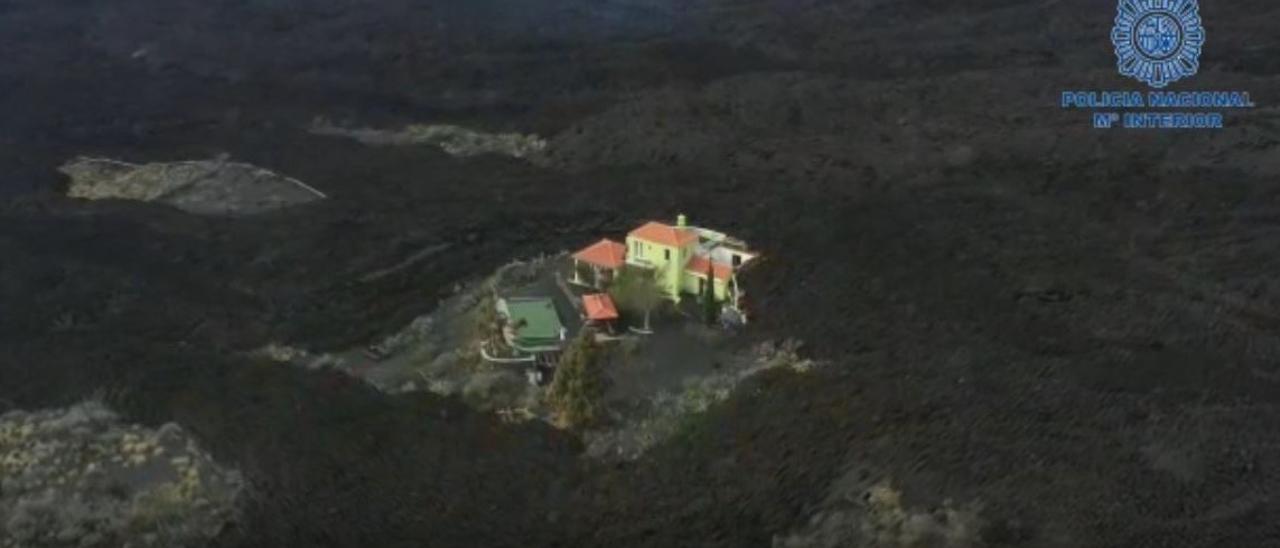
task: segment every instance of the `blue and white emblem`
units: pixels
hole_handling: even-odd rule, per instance
[[[1199,67],[1198,60],[1205,37],[1197,0],[1120,0],[1116,20],[1111,35],[1118,61],[1119,72],[1144,82],[1154,88],[1164,88],[1170,83],[1195,74]]]

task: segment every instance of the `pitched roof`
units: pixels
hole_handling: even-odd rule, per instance
[[[601,267],[613,269],[619,268],[625,263],[626,248],[624,244],[606,239],[602,239],[597,242],[577,252],[572,256],[577,260]]]
[[[696,242],[698,238],[696,233],[692,230],[675,227],[655,221],[651,221],[629,232],[628,236],[668,246],[679,247]]]
[[[732,276],[733,268],[729,265],[711,261],[706,257],[694,255],[690,260],[686,266],[686,272],[695,275],[705,276],[709,265],[712,266],[714,277],[721,280],[727,280]]]
[[[618,318],[618,313],[611,298],[606,294],[587,294],[582,297],[584,307],[586,315],[589,320],[613,320]]]

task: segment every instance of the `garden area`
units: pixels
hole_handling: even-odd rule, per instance
[[[633,460],[658,443],[676,434],[689,419],[728,397],[738,383],[759,371],[782,367],[804,372],[814,364],[798,356],[799,342],[752,342],[746,335],[724,325],[713,300],[689,296],[675,304],[662,293],[658,279],[642,269],[621,270],[604,291],[616,303],[620,318],[606,324],[584,323],[574,301],[597,289],[566,285],[573,268],[562,254],[511,262],[484,279],[459,287],[429,314],[419,317],[401,330],[371,345],[378,353],[372,356],[368,348],[354,348],[341,353],[313,356],[301,350],[275,352],[276,357],[312,368],[333,368],[391,394],[423,392],[459,399],[470,407],[495,414],[510,422],[540,420],[581,435],[591,458]],[[499,311],[502,299],[538,299],[549,302],[566,331],[560,350],[537,358],[510,347],[503,332],[510,324]],[[553,366],[554,374],[533,383],[529,372],[538,366]]]

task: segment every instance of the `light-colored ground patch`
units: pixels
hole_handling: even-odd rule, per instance
[[[494,291],[504,294],[523,291],[543,292],[548,288],[538,286],[546,266],[555,261],[554,257],[512,262],[483,280],[459,286],[429,313],[415,319],[402,329],[373,343],[387,354],[381,360],[368,357],[364,346],[330,354],[314,354],[304,349],[277,342],[267,345],[252,353],[257,357],[280,363],[289,363],[310,368],[336,368],[385,392],[400,393],[427,391],[443,396],[457,396],[479,410],[501,412],[506,416],[531,418],[546,413],[541,400],[542,389],[528,383],[521,365],[488,363],[481,359],[479,350],[485,324],[494,321]]]
[[[121,199],[164,203],[192,213],[209,215],[254,214],[326,198],[322,192],[294,179],[247,164],[218,160],[134,164],[107,159],[81,157],[64,164],[59,170],[72,179],[67,192],[68,197],[94,200],[105,199]]]
[[[539,420],[557,424],[545,400],[546,387],[531,385],[526,374],[529,364],[486,362],[479,353],[481,341],[493,333],[485,329],[495,321],[494,296],[551,296],[572,340],[580,326],[579,314],[565,295],[569,265],[564,254],[509,263],[481,281],[458,287],[432,311],[375,344],[387,354],[383,359],[371,359],[361,347],[330,355],[313,355],[301,349],[279,344],[268,345],[257,352],[258,357],[312,368],[333,366],[388,393],[427,391],[444,396],[456,396],[478,410],[493,412],[510,421]],[[603,366],[607,387],[604,399],[605,419],[582,434],[589,458],[630,460],[641,457],[647,450],[678,433],[687,420],[729,397],[736,386],[748,377],[768,369],[786,368],[802,374],[821,364],[800,357],[796,340],[750,346],[734,334],[670,312],[654,319],[654,335],[640,336],[618,329],[621,334],[604,343]]]
[[[13,411],[0,416],[0,547],[142,546],[177,547],[202,545],[235,518],[244,483],[238,473],[215,464],[177,424],[169,423],[155,430],[121,423],[115,414],[98,402],[87,402],[65,409],[31,412]]]
[[[902,493],[886,480],[868,483],[862,470],[851,470],[835,482],[822,506],[806,526],[790,534],[773,538],[773,548],[967,548],[980,546],[980,530],[983,524],[978,504],[958,505],[946,500],[936,508],[915,508],[904,500]]]
[[[398,146],[419,145],[436,146],[452,156],[465,157],[487,154],[496,154],[519,158],[531,158],[543,153],[548,143],[536,135],[513,133],[487,133],[453,125],[441,124],[413,124],[399,130],[387,130],[367,128],[348,128],[335,125],[326,120],[319,119],[313,122],[310,131],[316,135],[334,136],[354,139],[364,144],[376,146]]]
[[[533,294],[548,295],[557,290],[547,279],[549,269],[562,257],[555,256],[508,263],[487,278],[458,288],[429,314],[417,318],[402,330],[378,342],[390,356],[374,363],[356,349],[342,354],[346,370],[385,391],[398,392],[425,390],[439,395],[458,396],[472,406],[485,411],[503,411],[505,416],[533,417],[545,415],[541,388],[528,384],[523,365],[489,363],[480,358],[480,344],[487,334],[486,327],[496,319],[494,304],[495,296]],[[571,322],[572,310],[560,310],[562,321]]]

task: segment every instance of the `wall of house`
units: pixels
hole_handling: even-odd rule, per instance
[[[628,236],[626,240],[627,250],[627,262],[656,268],[660,274],[659,281],[664,290],[673,298],[678,298],[684,282],[684,265],[689,259],[691,255],[691,249],[662,245],[657,243]]]
[[[695,274],[688,272],[684,272],[684,281],[681,287],[681,291],[686,294],[697,297],[702,296],[699,291],[700,281],[707,277],[704,275]],[[713,283],[713,292],[717,300],[723,301],[728,298],[728,284],[726,280],[715,279]]]

